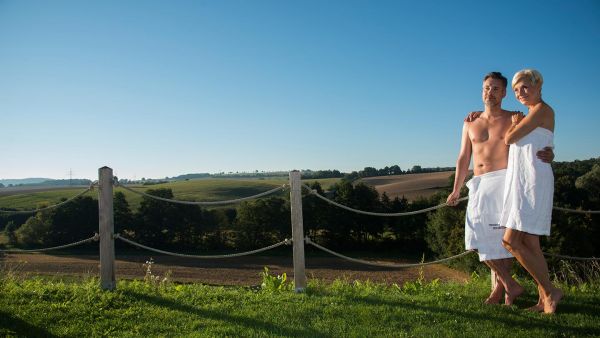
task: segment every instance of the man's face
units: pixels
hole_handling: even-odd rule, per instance
[[[485,105],[491,107],[500,106],[502,101],[506,94],[506,89],[503,85],[502,81],[498,79],[488,78],[483,83],[482,98]]]

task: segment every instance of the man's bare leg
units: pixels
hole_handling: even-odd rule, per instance
[[[510,273],[510,269],[512,264],[512,258],[507,258],[505,259],[501,259],[485,261],[485,262],[491,269],[495,271],[498,279],[503,286],[505,293],[505,305],[512,305],[514,301],[517,297],[523,293],[524,288],[513,279]],[[501,294],[498,295],[499,298],[494,304],[498,303],[503,295]],[[493,289],[492,295],[496,295]]]
[[[498,304],[502,298],[502,296],[505,292],[505,288],[504,283],[500,280],[499,275],[497,271],[496,264],[494,264],[494,260],[488,260],[483,262],[493,271],[496,272],[496,283],[495,287],[491,292],[487,299],[484,302],[484,304]]]
[[[503,244],[515,257],[534,279],[537,283],[543,299],[544,313],[555,313],[558,304],[564,295],[561,290],[553,286],[550,280],[547,264],[545,260],[539,244],[539,236],[530,234],[512,229],[507,229],[503,240]]]

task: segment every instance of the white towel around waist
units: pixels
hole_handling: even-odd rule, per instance
[[[481,175],[475,176],[470,180],[466,184],[469,189],[469,200],[466,213],[465,230],[465,246],[467,250],[478,250],[480,261],[487,260],[509,258],[513,256],[502,245],[502,239],[504,235],[505,228],[500,225],[500,217],[502,212],[503,200],[503,193],[505,181],[506,170],[502,169]]]

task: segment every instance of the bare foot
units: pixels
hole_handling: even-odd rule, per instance
[[[509,291],[506,292],[505,297],[505,305],[509,306],[513,304],[514,300],[523,293],[525,289],[520,285],[516,282],[516,286]]]
[[[526,309],[527,311],[536,312],[540,312],[544,311],[544,304],[542,299],[540,299],[537,304]]]
[[[498,304],[500,301],[502,297],[503,291],[504,293],[504,288],[501,283],[497,283],[495,288],[492,291],[490,295],[484,302],[484,304]]]
[[[544,303],[544,313],[549,314],[551,314],[555,313],[558,305],[563,296],[563,292],[559,289],[558,288],[554,288],[549,295],[545,298]]]

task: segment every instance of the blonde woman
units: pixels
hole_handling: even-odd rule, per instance
[[[543,162],[535,156],[537,151],[553,144],[555,122],[553,109],[543,101],[541,93],[543,77],[537,70],[526,69],[515,73],[512,82],[512,87],[518,101],[529,108],[527,116],[521,114],[513,116],[512,125],[505,135],[505,144],[510,145],[504,195],[504,201],[500,224],[507,228],[503,238],[503,244],[514,256],[535,280],[538,286],[539,303],[529,309],[547,313],[554,313],[563,295],[561,290],[553,286],[550,280],[547,264],[540,246],[539,236],[550,235],[550,229],[554,187],[554,179],[551,165]]]

